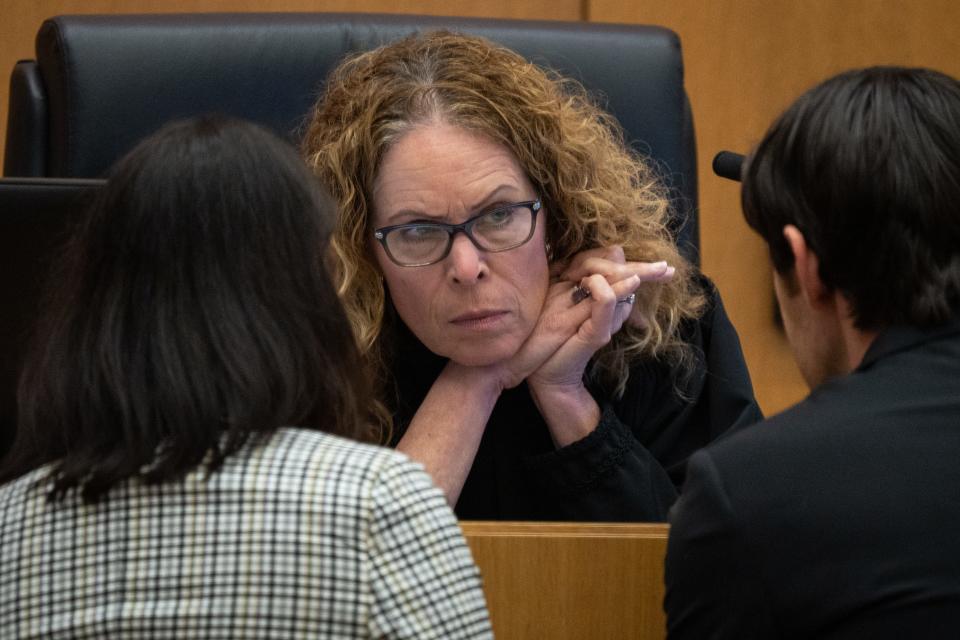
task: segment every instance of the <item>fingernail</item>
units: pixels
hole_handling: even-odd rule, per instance
[[[664,272],[664,276],[673,276],[676,270],[674,266],[668,266]]]

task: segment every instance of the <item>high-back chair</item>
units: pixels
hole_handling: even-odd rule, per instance
[[[447,28],[484,36],[510,47],[533,61],[581,81],[622,124],[629,144],[655,162],[674,194],[678,206],[674,225],[682,252],[696,261],[698,244],[696,158],[692,117],[683,83],[683,65],[679,40],[674,33],[661,27],[600,24],[363,14],[197,14],[62,16],[45,20],[36,38],[36,60],[19,61],[12,73],[4,168],[4,176],[96,177],[141,139],[170,119],[214,111],[257,121],[296,141],[306,113],[318,96],[327,73],[348,54],[366,50],[416,31]]]

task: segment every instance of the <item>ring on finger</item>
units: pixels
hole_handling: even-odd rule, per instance
[[[582,301],[590,297],[591,293],[589,289],[585,287],[579,285],[574,287],[572,291],[572,300],[574,304],[578,304]]]
[[[577,285],[572,291],[572,299],[574,304],[577,304],[590,297],[591,293],[587,287]],[[632,293],[627,296],[616,300],[616,304],[626,304],[631,305],[635,303],[636,297],[636,293]]]

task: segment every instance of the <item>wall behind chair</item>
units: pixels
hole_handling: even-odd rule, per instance
[[[0,147],[5,136],[9,73],[17,59],[34,58],[33,39],[43,19],[56,14],[223,11],[351,11],[658,24],[674,29],[683,41],[687,88],[693,106],[699,151],[702,262],[704,271],[718,283],[730,315],[739,330],[760,403],[766,413],[776,412],[803,397],[805,390],[782,335],[773,320],[772,285],[764,246],[741,220],[737,185],[714,177],[709,167],[713,155],[722,148],[746,152],[757,142],[772,119],[807,87],[845,68],[875,64],[927,65],[960,77],[960,39],[955,34],[960,21],[960,4],[950,0],[553,0],[163,0],[6,0],[0,18]]]

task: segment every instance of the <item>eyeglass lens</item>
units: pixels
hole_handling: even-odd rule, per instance
[[[507,250],[525,243],[532,234],[534,213],[530,205],[513,205],[496,209],[475,217],[466,223],[464,231],[480,249],[493,252]],[[455,232],[450,226],[432,223],[401,225],[389,231],[385,237],[386,247],[392,258],[400,264],[411,265],[428,264],[442,259],[447,253]]]

